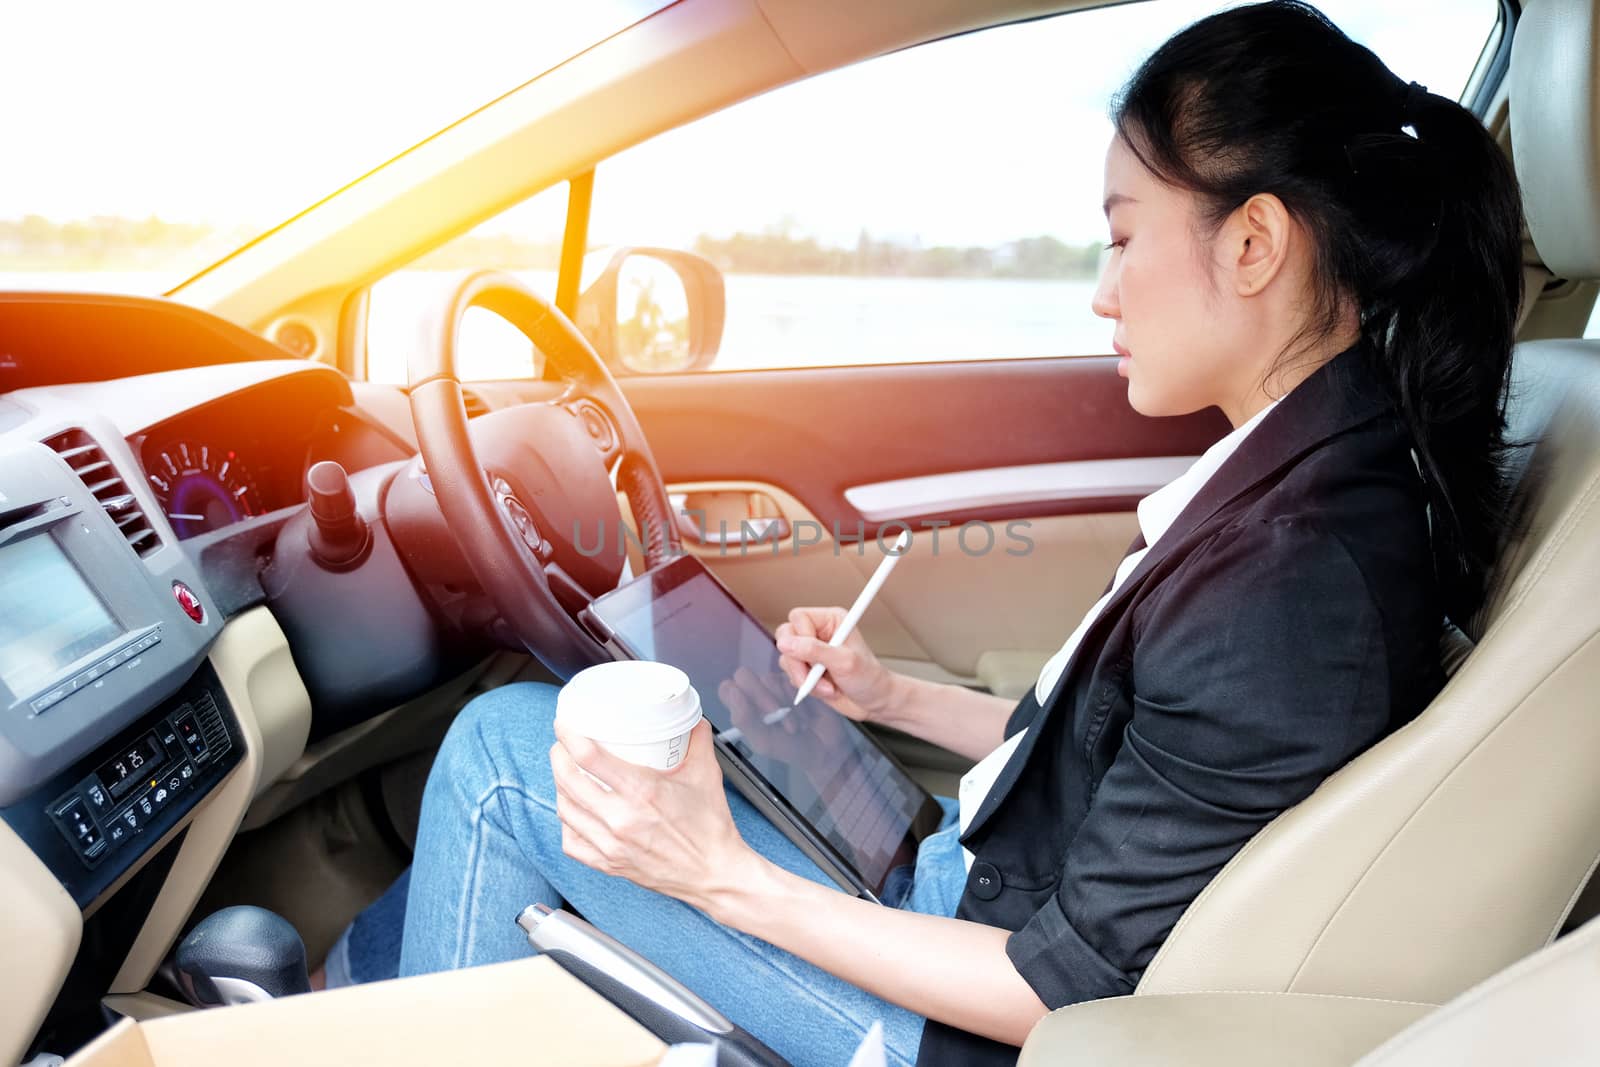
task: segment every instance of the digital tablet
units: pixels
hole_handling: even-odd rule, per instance
[[[914,864],[918,842],[938,827],[943,813],[934,798],[882,747],[858,725],[811,696],[783,714],[796,692],[778,665],[779,654],[772,636],[696,558],[685,554],[596,600],[580,617],[619,657],[671,663],[685,672],[701,697],[703,713],[715,729],[718,754],[730,782],[845,890],[877,900],[895,868]]]

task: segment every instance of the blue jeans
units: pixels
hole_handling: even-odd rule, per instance
[[[588,868],[563,855],[549,760],[557,688],[541,683],[518,683],[484,694],[470,702],[450,729],[426,785],[414,864],[383,897],[357,918],[328,959],[330,983],[393,976],[422,973],[524,958],[533,951],[514,919],[528,904],[569,905],[590,921],[654,962],[797,1066],[844,1067],[874,1019],[882,1021],[890,1063],[911,1063],[915,1058],[924,1020],[755,937],[719,924],[689,905]],[[943,799],[944,823],[919,848],[913,876],[886,894],[886,904],[927,914],[953,916],[965,882],[953,800]],[[735,791],[727,793],[737,829],[752,848],[787,870],[823,884],[833,884],[802,852]]]

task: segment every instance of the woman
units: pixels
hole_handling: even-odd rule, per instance
[[[1499,465],[1507,372],[1521,285],[1519,197],[1508,163],[1475,118],[1453,102],[1402,81],[1307,5],[1276,1],[1213,15],[1171,38],[1137,71],[1118,99],[1105,169],[1105,207],[1113,240],[1093,308],[1110,321],[1133,408],[1155,417],[1219,407],[1235,428],[1183,476],[1139,504],[1141,537],[1106,591],[1020,704],[890,674],[858,638],[827,648],[839,609],[798,609],[777,634],[792,683],[817,661],[829,671],[817,693],[844,716],[891,726],[982,761],[920,851],[909,891],[882,906],[843,895],[737,796],[726,796],[704,723],[675,773],[645,771],[551,728],[554,688],[515,685],[474,700],[451,731],[429,782],[404,921],[403,972],[468,965],[527,954],[511,918],[529,901],[565,902],[660,964],[795,1063],[843,1064],[871,1020],[883,1019],[891,1061],[1004,1063],[1047,1010],[1131,990],[1184,909],[1247,839],[1352,757],[1423,709],[1442,683],[1437,640],[1446,614],[1463,620],[1480,601],[1506,495]]]

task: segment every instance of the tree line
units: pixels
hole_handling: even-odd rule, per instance
[[[814,237],[797,234],[786,224],[758,233],[737,232],[724,238],[702,233],[691,246],[725,273],[968,278],[1021,278],[1054,279],[1093,278],[1101,248],[1095,243],[1072,245],[1051,236],[1035,236],[990,246],[925,246],[913,241],[875,238],[863,230],[852,247],[827,244]],[[252,229],[222,230],[205,224],[104,216],[64,223],[31,215],[17,220],[0,220],[0,270],[137,270],[157,266],[175,255],[209,243],[219,256],[256,235]],[[459,269],[491,266],[511,270],[554,270],[559,264],[560,242],[529,240],[510,234],[478,234],[469,232],[424,255],[410,266],[414,269]]]
[[[739,232],[723,239],[702,234],[694,243],[694,250],[728,273],[795,274],[956,278],[1006,278],[1061,279],[1091,278],[1097,275],[1101,244],[1072,245],[1051,236],[1034,236],[992,246],[923,246],[915,242],[875,239],[863,230],[853,248],[825,244],[814,238],[779,230],[756,233]]]

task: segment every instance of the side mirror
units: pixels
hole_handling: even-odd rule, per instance
[[[692,253],[662,248],[625,247],[614,252],[599,276],[579,297],[577,324],[616,375],[676,373],[702,369],[712,364],[719,347],[724,324],[725,292],[722,274],[712,263]]]

